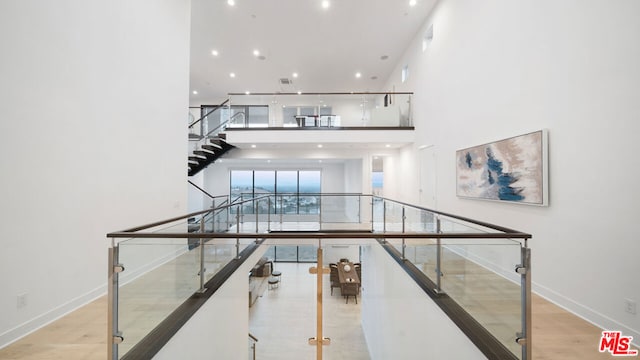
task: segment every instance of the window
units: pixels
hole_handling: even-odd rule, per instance
[[[402,69],[401,78],[402,83],[403,83],[407,80],[409,71],[408,66],[409,65],[404,65]]]
[[[232,170],[230,176],[230,192],[232,200],[240,198],[245,200],[269,194],[277,195],[272,204],[271,212],[280,214],[319,214],[320,198],[318,194],[321,192],[321,172],[317,170],[307,170],[293,171],[285,170],[281,171],[269,170]],[[253,213],[250,203],[242,207],[245,213]],[[259,210],[266,213],[266,208]],[[268,206],[261,203],[261,206]]]
[[[284,245],[279,245],[277,246],[271,246],[264,255],[266,257],[276,262],[317,262],[317,246],[311,245],[292,246]]]
[[[297,214],[298,210],[297,196],[298,188],[298,171],[277,171],[277,186],[276,193],[281,194],[288,194],[277,197],[276,206],[280,213],[285,214]]]
[[[320,171],[300,171],[298,180],[299,188],[298,192],[300,193],[298,210],[300,214],[319,214],[320,208],[320,195],[316,195],[320,193]],[[313,196],[302,196],[303,193],[314,194]]]
[[[269,109],[268,105],[234,105],[229,107],[225,107],[221,109],[222,122],[229,120],[228,127],[268,127],[269,123]]]
[[[433,25],[431,25],[427,30],[423,38],[422,43],[422,50],[424,53],[431,43],[433,39]]]

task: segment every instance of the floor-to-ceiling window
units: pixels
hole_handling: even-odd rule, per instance
[[[321,176],[321,170],[232,170],[230,176],[230,193],[232,199],[242,198],[244,200],[255,198],[269,194],[274,195],[271,212],[275,214],[319,214],[320,210]],[[249,210],[245,206],[243,210]]]
[[[316,215],[320,214],[321,170],[232,170],[230,174],[230,193],[232,199],[240,198],[246,200],[270,194],[274,195],[270,211],[272,214],[293,215]],[[315,246],[272,246],[265,256],[280,262],[315,262],[317,257]],[[244,214],[254,213],[252,202],[247,202],[242,209]],[[266,213],[267,202],[261,202],[258,211],[262,214]]]

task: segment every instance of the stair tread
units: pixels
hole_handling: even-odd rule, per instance
[[[214,162],[228,151],[235,147],[223,141],[218,140],[220,145],[217,146],[212,143],[212,145],[203,145],[199,150],[194,150],[188,158],[188,176],[193,176],[209,165]]]

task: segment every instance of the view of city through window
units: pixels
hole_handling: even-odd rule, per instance
[[[273,214],[319,214],[320,197],[315,194],[321,193],[321,172],[317,170],[276,170],[231,170],[230,193],[232,199],[242,198],[244,200],[255,198],[268,194],[276,195],[271,203],[272,207],[269,211]],[[264,214],[267,210],[267,203],[262,201],[259,205],[259,213]],[[248,203],[243,208],[244,213],[254,213],[252,204]]]
[[[244,200],[255,198],[268,194],[276,195],[271,203],[271,214],[317,215],[320,211],[320,197],[316,195],[321,192],[321,171],[315,170],[231,170],[230,193],[232,199],[242,198]],[[275,261],[286,262],[315,262],[317,257],[315,246],[272,246],[265,255]],[[248,201],[242,210],[244,214],[254,214],[254,204]],[[267,213],[268,202],[262,202],[257,205],[259,214]]]

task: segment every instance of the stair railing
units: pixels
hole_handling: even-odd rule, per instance
[[[214,196],[212,195],[190,180],[187,182],[209,198],[212,202],[212,204],[211,208],[216,208],[223,205],[227,204],[229,201],[229,196],[227,195],[222,195]]]
[[[202,135],[204,131],[204,127],[203,126],[204,122],[203,120],[208,116],[219,109],[223,108],[230,100],[229,98],[222,103],[216,106],[211,110],[197,120],[196,120],[188,125],[188,128],[191,129],[197,124],[200,123],[200,135]]]
[[[255,360],[256,358],[256,344],[258,341],[258,340],[255,336],[250,333],[248,333],[250,350],[251,351],[250,355],[250,359]]]

